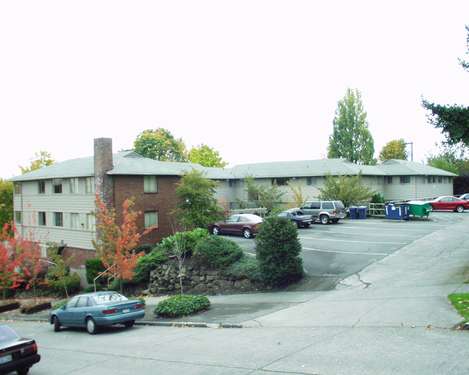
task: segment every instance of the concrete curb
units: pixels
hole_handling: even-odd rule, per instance
[[[226,329],[231,328],[243,328],[243,325],[239,324],[221,323],[192,322],[169,322],[155,321],[141,320],[135,322],[135,325],[142,326],[159,326],[163,327],[184,328],[213,328],[217,329],[224,328]],[[18,321],[27,322],[34,322],[49,323],[49,319],[44,317],[31,317],[13,316],[8,317],[0,317],[0,322]]]

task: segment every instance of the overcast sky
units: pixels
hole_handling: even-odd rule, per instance
[[[9,177],[19,173],[18,165],[26,165],[37,150],[48,150],[58,160],[91,155],[94,137],[112,137],[115,150],[131,148],[135,137],[145,129],[165,127],[189,146],[204,143],[217,149],[231,165],[250,162],[315,159],[325,157],[337,102],[349,87],[361,90],[377,154],[386,141],[401,137],[414,143],[416,160],[421,161],[443,137],[428,124],[420,102],[422,97],[442,103],[469,105],[469,75],[456,63],[466,50],[465,24],[469,24],[469,1],[255,1],[195,1],[18,1],[0,1],[0,177]]]

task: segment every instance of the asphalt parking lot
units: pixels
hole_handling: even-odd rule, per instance
[[[336,224],[323,225],[314,223],[309,229],[299,229],[299,237],[302,244],[302,256],[306,277],[303,282],[290,288],[292,290],[326,290],[333,289],[340,280],[358,272],[367,266],[391,254],[414,241],[435,231],[443,229],[463,219],[469,212],[461,214],[450,212],[433,212],[428,220],[397,221],[382,219],[350,220],[346,219]],[[255,257],[255,241],[233,236],[228,237],[237,242],[243,249],[247,253]]]

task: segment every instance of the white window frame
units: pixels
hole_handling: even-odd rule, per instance
[[[21,225],[23,224],[23,218],[22,211],[15,211],[15,215],[14,220],[15,218],[15,223]]]
[[[156,176],[144,176],[144,193],[158,193],[158,180]]]
[[[93,213],[89,213],[87,214],[86,215],[86,230],[94,232],[95,230],[96,232],[96,219],[94,214]]]
[[[77,178],[73,178],[69,179],[69,193],[72,194],[78,194],[79,192],[79,179]]]
[[[54,212],[53,215],[53,226],[61,228],[64,227],[64,217],[63,212]],[[61,225],[57,225],[57,214],[60,214],[61,216]]]
[[[70,213],[70,228],[73,229],[77,230],[81,229],[80,222],[80,214],[78,213],[72,212],[74,213]]]
[[[85,180],[85,190],[86,194],[94,194],[95,192],[95,188],[94,177],[86,177]]]
[[[158,228],[158,218],[158,211],[148,211],[144,213],[144,227],[146,228],[150,228],[154,227]],[[153,215],[153,219],[152,217]]]
[[[46,190],[46,181],[44,180],[39,180],[38,183],[38,194],[42,195],[45,194]],[[41,190],[41,186],[42,187],[44,188],[42,192]]]
[[[43,211],[39,211],[38,214],[38,226],[47,226],[47,212]],[[42,225],[41,222],[41,214],[44,214],[44,222]]]

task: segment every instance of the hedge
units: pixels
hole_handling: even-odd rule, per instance
[[[191,315],[201,311],[208,310],[210,306],[210,302],[208,298],[204,296],[190,295],[177,295],[168,298],[158,303],[155,309],[155,314],[161,317],[174,318],[178,317]]]

